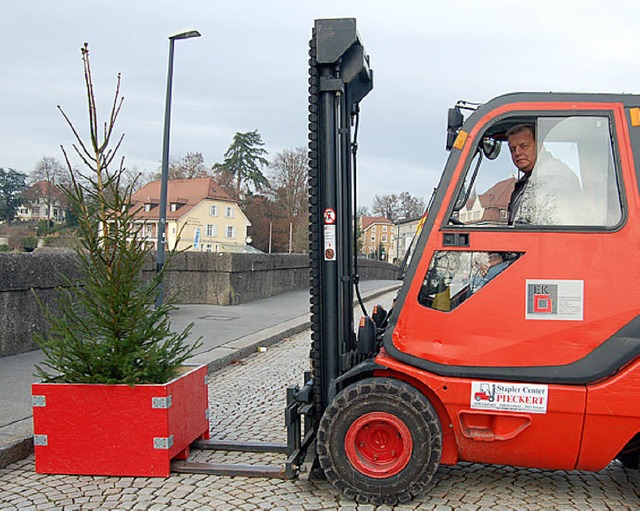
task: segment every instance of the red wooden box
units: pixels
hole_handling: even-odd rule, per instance
[[[168,476],[170,472],[170,459],[175,458],[184,459],[188,456],[190,444],[196,439],[209,438],[207,366],[184,366],[184,374],[165,384],[145,384],[132,387],[127,385],[43,383],[32,383],[35,461],[37,473],[129,476]]]

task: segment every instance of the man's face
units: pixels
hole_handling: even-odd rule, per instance
[[[511,135],[508,140],[509,148],[513,162],[518,169],[523,172],[529,173],[533,170],[536,160],[536,144],[532,133],[528,129],[516,134]]]

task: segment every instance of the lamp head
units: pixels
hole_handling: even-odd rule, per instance
[[[168,37],[172,40],[185,39],[201,36],[200,32],[196,30],[191,30],[187,31],[181,32],[179,33]]]

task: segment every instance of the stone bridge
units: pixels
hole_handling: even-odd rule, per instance
[[[167,270],[164,286],[165,296],[174,296],[178,304],[203,304],[232,305],[250,302],[278,294],[309,288],[309,256],[300,254],[190,253],[176,254]],[[73,286],[79,275],[75,252],[49,249],[41,249],[31,253],[0,253],[0,356],[7,356],[38,349],[32,338],[34,332],[44,332],[47,327],[42,312],[41,306],[55,309],[57,288]],[[392,280],[397,277],[398,267],[384,262],[358,258],[359,272],[362,279]],[[155,271],[155,253],[150,259],[144,271],[150,275]]]

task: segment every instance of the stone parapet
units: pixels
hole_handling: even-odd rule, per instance
[[[304,254],[189,253],[185,252],[174,256],[168,265],[164,286],[164,296],[174,296],[177,304],[201,304],[234,305],[253,301],[284,293],[309,288],[309,256]],[[71,250],[41,249],[31,253],[0,253],[0,356],[12,355],[38,349],[32,337],[35,332],[45,332],[47,327],[40,305],[56,310],[56,288],[73,286],[79,277],[77,256]],[[374,260],[358,259],[359,275],[362,280],[394,280],[397,276],[398,268],[390,264]],[[150,277],[156,270],[155,253],[151,255],[144,271]]]

